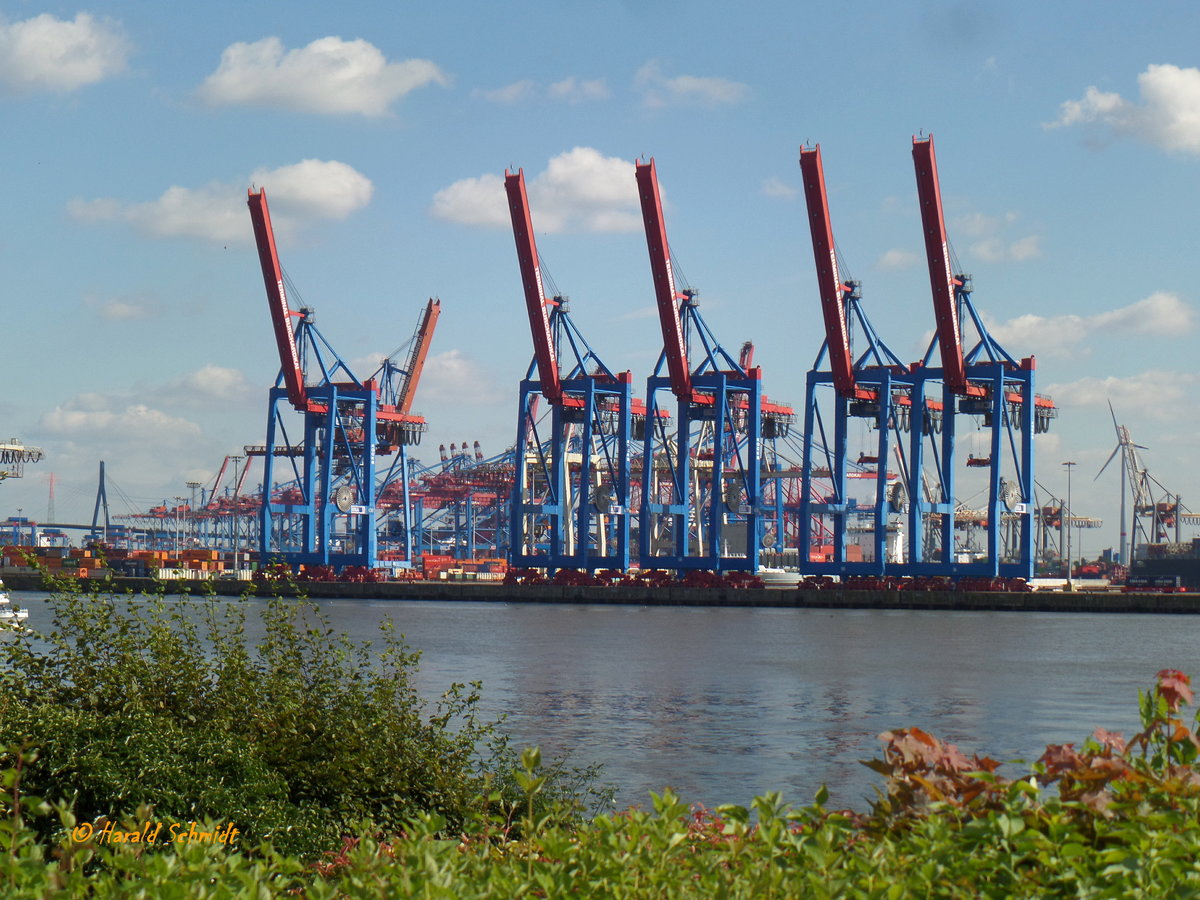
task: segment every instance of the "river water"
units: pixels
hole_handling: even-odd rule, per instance
[[[757,794],[775,790],[792,803],[807,803],[824,783],[834,804],[864,810],[881,780],[858,762],[878,756],[880,731],[915,725],[959,746],[1001,760],[1036,760],[1047,743],[1081,742],[1097,726],[1131,735],[1137,730],[1137,690],[1149,687],[1162,667],[1200,675],[1200,618],[1183,616],[907,611],[855,611],[328,600],[319,604],[333,626],[357,640],[376,640],[386,616],[423,655],[417,685],[423,696],[434,699],[452,682],[483,681],[483,713],[508,716],[504,728],[518,746],[539,744],[545,756],[568,752],[577,763],[603,763],[603,781],[617,787],[617,805],[649,804],[648,793],[670,786],[689,803],[747,803]],[[13,600],[31,608],[31,626],[49,617],[38,594],[21,592]],[[1013,763],[1002,771],[1019,775],[1027,767]],[[250,624],[264,601],[250,601]]]

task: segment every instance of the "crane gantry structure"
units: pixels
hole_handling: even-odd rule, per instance
[[[1056,413],[1053,401],[1034,392],[1034,357],[1015,359],[990,335],[973,304],[971,277],[956,272],[946,233],[932,137],[913,138],[913,154],[936,331],[923,360],[907,366],[880,339],[863,312],[859,285],[840,276],[819,146],[801,150],[800,156],[825,334],[824,342],[807,380],[800,533],[804,569],[825,575],[884,574],[935,576],[1032,577],[1034,569],[1034,434],[1045,432]],[[856,461],[874,465],[875,492],[865,507],[849,495],[849,478],[856,474],[847,443],[849,420],[861,418],[876,432],[875,446]],[[987,502],[983,510],[967,510],[955,495],[959,466],[985,475]],[[961,457],[956,424],[960,416],[974,419],[986,437],[986,455]],[[964,524],[986,532],[986,552],[959,559],[954,532]],[[826,433],[817,390],[833,387],[833,434]],[[857,326],[866,344],[856,358],[851,346],[852,327]],[[905,545],[888,551],[889,530],[905,534]],[[978,338],[972,345],[964,345],[963,323],[970,321]],[[856,557],[848,555],[852,533]],[[894,458],[898,472],[888,472]]]
[[[626,570],[630,560],[630,439],[634,416],[631,372],[613,373],[592,349],[571,318],[565,296],[546,297],[523,173],[505,173],[505,185],[535,356],[519,386],[515,471],[510,512],[511,564],[520,567]],[[541,399],[548,405],[549,430],[541,429],[537,410]]]
[[[663,347],[652,375],[648,378],[639,521],[639,552],[642,568],[656,567],[679,570],[756,571],[763,523],[762,440],[786,433],[794,416],[789,406],[767,402],[762,392],[760,368],[746,368],[722,347],[699,313],[695,290],[677,288],[668,241],[654,158],[635,167]],[[664,395],[669,389],[674,399],[674,430],[669,429],[671,420]]]
[[[407,446],[418,444],[426,426],[425,419],[404,408],[420,374],[386,364],[374,378],[359,380],[315,326],[311,309],[290,310],[265,192],[248,190],[248,202],[281,368],[269,398],[263,481],[264,486],[272,486],[276,460],[287,460],[293,481],[285,499],[264,490],[260,509],[259,542],[261,563],[282,562],[295,568],[302,565],[375,567],[378,559],[377,456],[399,455],[393,463],[396,478],[407,485]],[[294,444],[290,439],[283,414],[288,406],[302,417],[302,433]],[[436,305],[432,300],[422,319],[429,326],[424,340],[431,338]],[[401,512],[405,533],[412,531],[407,503]],[[423,361],[427,346],[411,359]]]
[[[807,573],[839,575],[872,574],[900,571],[900,564],[887,558],[888,523],[897,506],[887,474],[894,449],[903,457],[902,431],[910,427],[910,397],[913,383],[908,369],[879,337],[862,309],[860,285],[840,275],[828,203],[820,146],[801,149],[800,162],[826,339],[807,377],[799,528],[802,565]],[[877,442],[869,461],[875,468],[873,504],[861,508],[849,492],[852,464],[861,472],[848,453],[849,422],[855,417],[866,421],[876,430]],[[827,435],[819,402],[822,387],[833,387],[833,434]],[[867,345],[856,359],[852,351],[851,329],[856,323]],[[850,559],[852,529],[862,555]]]
[[[937,331],[923,360],[912,369],[911,412],[912,422],[936,421],[941,428],[912,428],[908,464],[908,560],[911,573],[955,576],[1032,577],[1034,569],[1034,434],[1046,431],[1057,411],[1051,399],[1035,394],[1035,358],[1015,359],[990,335],[972,301],[972,277],[955,269],[948,244],[932,135],[913,138],[912,150]],[[986,552],[978,559],[957,561],[954,544],[957,505],[955,491],[958,465],[986,470]],[[987,456],[961,460],[957,424],[960,416],[976,419],[987,437]],[[972,323],[978,340],[967,350],[962,332],[965,319]],[[930,466],[925,466],[925,436],[929,436]]]

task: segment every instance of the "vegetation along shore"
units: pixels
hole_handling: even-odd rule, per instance
[[[879,757],[866,763],[881,776],[876,800],[867,810],[831,810],[823,789],[806,805],[790,805],[778,794],[704,810],[667,791],[649,796],[644,807],[616,811],[597,771],[509,747],[499,724],[478,716],[481,685],[448,685],[440,703],[423,705],[412,685],[420,655],[386,627],[373,647],[351,645],[305,600],[274,598],[264,605],[262,638],[247,639],[243,605],[219,602],[180,605],[161,595],[118,601],[106,594],[61,590],[49,602],[54,622],[0,639],[0,772],[6,810],[0,825],[0,894],[6,897],[97,896],[311,897],[617,897],[1198,896],[1200,880],[1193,853],[1200,836],[1200,740],[1188,675],[1164,669],[1138,698],[1142,730],[1127,737],[1099,730],[1076,745],[1051,746],[1018,777],[1002,776],[997,760],[966,754],[915,727],[883,733]]]

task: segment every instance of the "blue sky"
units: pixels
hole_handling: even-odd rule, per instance
[[[185,481],[211,482],[225,455],[264,440],[266,391],[279,370],[244,195],[251,184],[268,190],[283,265],[329,341],[364,377],[410,336],[426,297],[439,296],[444,310],[415,407],[430,423],[418,456],[433,461],[439,443],[479,441],[490,456],[513,442],[517,383],[532,354],[502,187],[505,168],[525,168],[540,253],[558,288],[572,298],[572,316],[611,369],[629,369],[643,386],[660,347],[632,162],[656,157],[672,249],[711,327],[732,351],[753,340],[769,396],[797,404],[823,336],[797,162],[800,144],[821,143],[836,240],[878,332],[901,357],[920,358],[933,325],[910,152],[913,134],[935,134],[950,242],[975,281],[975,302],[1010,353],[1039,358],[1039,385],[1062,409],[1053,433],[1038,438],[1039,483],[1065,494],[1064,460],[1075,459],[1074,509],[1107,520],[1084,550],[1116,543],[1117,472],[1092,480],[1115,443],[1107,402],[1141,445],[1150,472],[1200,511],[1200,489],[1191,464],[1196,438],[1197,179],[1200,150],[1200,6],[1183,2],[1140,4],[953,2],[839,4],[632,2],[173,4],[116,1],[91,7],[0,3],[0,103],[5,123],[0,253],[6,278],[3,417],[7,434],[46,449],[46,460],[0,486],[0,513],[46,517],[52,471],[58,520],[89,520],[102,458],[113,484],[139,508],[188,494]]]

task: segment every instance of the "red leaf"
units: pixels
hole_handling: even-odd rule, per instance
[[[1172,669],[1163,669],[1157,675],[1157,693],[1165,699],[1171,711],[1177,711],[1180,706],[1191,703],[1193,699],[1193,693],[1190,687],[1190,678],[1182,672]]]
[[[1095,739],[1103,748],[1111,750],[1117,753],[1122,753],[1125,749],[1125,741],[1121,732],[1110,732],[1102,728],[1096,728],[1093,735]]]
[[[1076,769],[1082,765],[1082,758],[1076,753],[1072,743],[1061,745],[1048,745],[1045,752],[1039,760],[1046,768],[1048,774],[1055,775]]]

